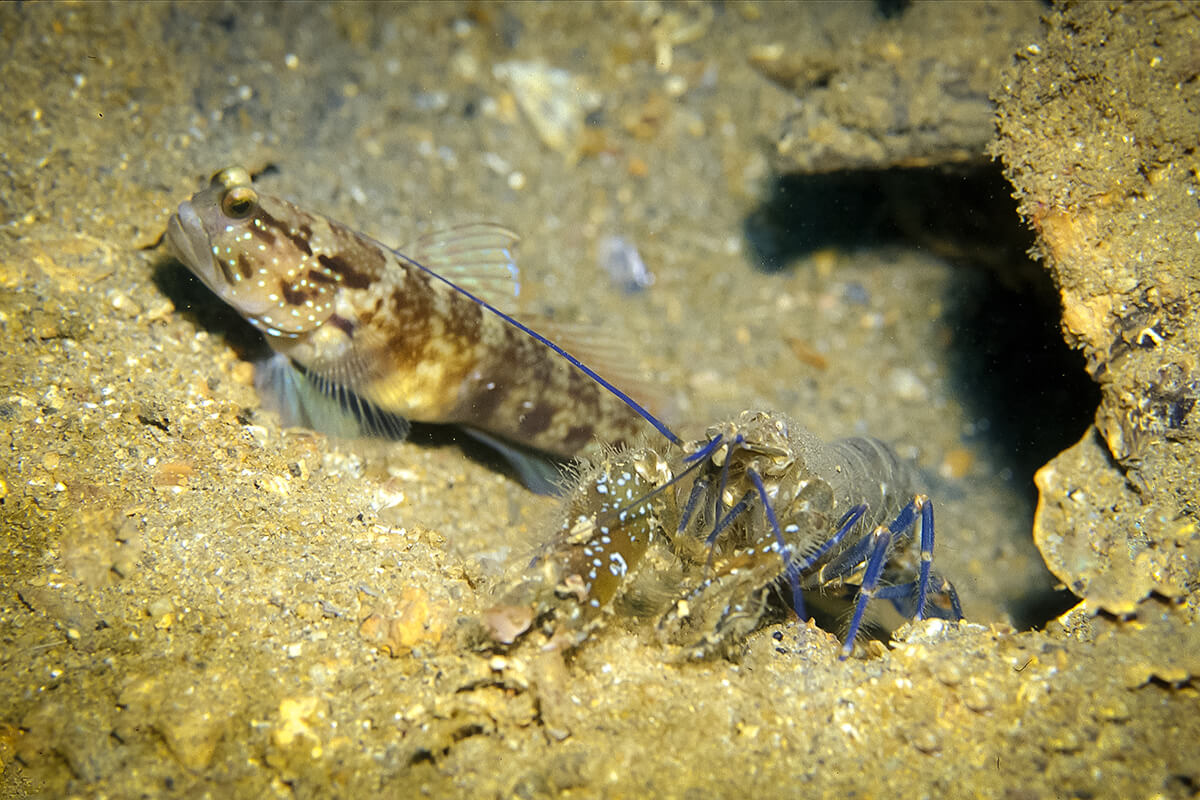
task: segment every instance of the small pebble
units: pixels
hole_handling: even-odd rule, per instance
[[[1069,728],[1064,728],[1053,735],[1048,739],[1047,743],[1051,749],[1061,752],[1068,753],[1078,751],[1081,747],[1081,741],[1079,735],[1073,730]]]
[[[942,747],[942,738],[937,731],[930,728],[918,728],[909,735],[909,742],[918,750],[923,753],[930,754],[940,751]]]
[[[843,295],[846,302],[854,305],[867,306],[870,302],[870,295],[867,289],[857,282],[850,282],[845,285]]]
[[[121,292],[118,292],[110,297],[110,303],[113,309],[122,313],[128,318],[136,318],[142,311],[141,306],[127,295]]]
[[[556,151],[569,153],[575,149],[588,111],[600,105],[598,96],[586,90],[579,79],[568,71],[551,67],[541,62],[508,62],[494,66],[494,76],[507,82],[517,103],[545,145]]]
[[[969,709],[978,713],[984,713],[991,709],[993,704],[991,695],[984,687],[976,683],[972,683],[963,690],[961,695],[963,704]]]
[[[1098,700],[1093,709],[1096,719],[1114,722],[1120,722],[1128,720],[1132,714],[1128,706],[1120,697],[1111,697]]]
[[[598,260],[602,268],[609,276],[611,283],[616,287],[628,293],[636,293],[654,284],[654,276],[647,268],[635,245],[627,239],[619,236],[605,236],[598,242]]]
[[[894,368],[889,375],[889,386],[892,393],[899,399],[912,402],[922,402],[928,399],[929,391],[926,385],[911,369],[903,368]]]
[[[962,672],[956,663],[947,661],[941,663],[935,668],[934,673],[935,678],[944,685],[953,687],[958,685],[962,680]]]
[[[943,477],[949,479],[960,479],[966,476],[970,471],[974,458],[973,454],[965,448],[955,448],[946,453],[939,468],[939,474]]]
[[[796,358],[803,363],[816,369],[823,370],[828,367],[828,361],[824,355],[804,341],[795,337],[785,337],[785,339]]]

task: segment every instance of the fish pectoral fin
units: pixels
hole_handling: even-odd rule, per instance
[[[348,389],[345,385],[318,374],[304,371],[285,356],[278,354],[256,365],[255,383],[266,407],[278,413],[284,425],[306,427],[329,436],[345,439],[367,437],[402,440],[407,438],[411,426],[406,418],[381,409]]]
[[[305,379],[315,392],[325,399],[330,408],[321,406],[314,409],[322,413],[321,419],[314,419],[314,429],[321,430],[320,423],[334,424],[335,418],[350,418],[356,421],[363,436],[401,440],[407,439],[411,426],[407,418],[381,408],[355,392],[343,383],[315,373],[306,373]]]
[[[519,272],[513,252],[520,236],[510,230],[495,223],[472,223],[430,233],[418,239],[400,251],[400,255],[439,275],[458,287],[502,310],[512,310],[519,292]]]

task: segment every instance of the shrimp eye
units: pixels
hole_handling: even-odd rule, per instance
[[[250,186],[235,186],[223,194],[221,201],[221,207],[224,214],[230,217],[240,219],[249,216],[253,211],[258,199],[257,193]]]

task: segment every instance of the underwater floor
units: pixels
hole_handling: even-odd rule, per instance
[[[0,7],[5,102],[0,197],[0,475],[0,796],[750,796],[1190,797],[1200,791],[1200,732],[1195,403],[1197,121],[1195,6],[884,3],[445,3],[417,4],[11,4]],[[528,492],[502,463],[448,431],[401,442],[339,440],[281,425],[254,389],[252,362],[264,341],[160,246],[169,214],[219,169],[236,163],[259,175],[257,186],[398,247],[445,225],[492,220],[518,230],[523,309],[564,322],[591,323],[623,366],[661,387],[663,416],[687,439],[747,408],[781,411],[826,440],[869,433],[914,461],[937,511],[936,568],[958,587],[965,621],[878,619],[877,638],[839,662],[842,610],[824,628],[789,620],[761,627],[726,657],[681,665],[646,627],[616,617],[569,652],[525,640],[502,652],[473,650],[466,634],[502,581],[555,532],[561,501]]]

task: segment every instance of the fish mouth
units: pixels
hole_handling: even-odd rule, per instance
[[[170,249],[177,258],[211,290],[218,292],[213,280],[216,273],[216,267],[209,240],[199,216],[190,203],[185,201],[179,205],[177,212],[170,217],[167,228],[167,239]]]

